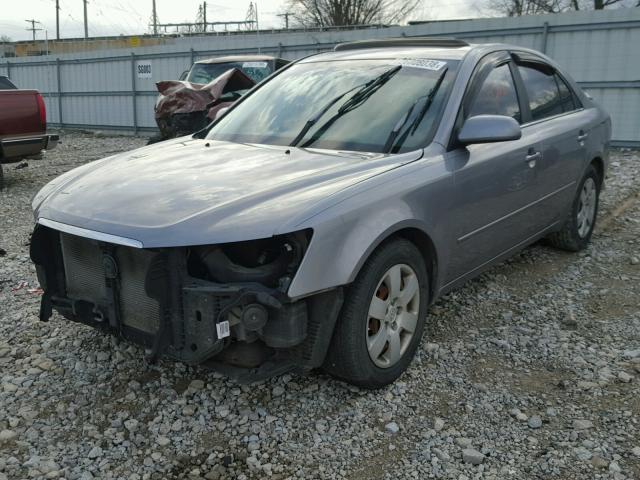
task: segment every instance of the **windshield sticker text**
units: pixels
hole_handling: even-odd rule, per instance
[[[266,68],[267,66],[267,62],[244,62],[242,65],[243,68]]]
[[[446,61],[442,61],[427,59],[401,59],[397,62],[404,67],[408,67],[421,68],[430,70],[434,71],[438,71],[446,65]]]

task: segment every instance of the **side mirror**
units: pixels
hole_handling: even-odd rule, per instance
[[[484,143],[488,143],[517,140],[521,138],[521,128],[517,121],[511,117],[498,115],[478,115],[469,118],[465,121],[458,135],[458,141],[464,145]]]
[[[183,71],[179,78],[180,81],[182,81],[186,79],[189,73],[189,70],[184,70],[186,71]]]

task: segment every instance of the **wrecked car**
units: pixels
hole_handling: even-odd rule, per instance
[[[47,322],[55,310],[70,321],[80,322],[145,346],[150,360],[164,355],[191,364],[203,363],[247,382],[288,371],[305,372],[319,367],[339,378],[370,389],[391,383],[407,369],[421,340],[429,305],[439,297],[536,240],[546,238],[557,247],[577,252],[588,245],[596,219],[599,193],[607,168],[611,126],[609,116],[552,60],[536,51],[508,45],[471,45],[459,40],[412,38],[349,43],[296,62],[251,90],[203,132],[92,162],[49,182],[32,200],[36,223],[30,252],[43,290],[40,319]]]
[[[279,58],[263,55],[245,55],[221,57],[203,60],[194,63],[189,71],[184,72],[179,81],[161,81],[156,84],[159,94],[154,110],[156,122],[160,131],[159,135],[152,136],[148,143],[152,143],[193,133],[202,129],[215,118],[217,113],[229,106],[255,85],[289,62]]]
[[[252,79],[255,84],[259,83],[265,79],[274,72],[287,65],[289,61],[281,58],[265,55],[238,55],[236,56],[229,56],[217,57],[198,61],[193,64],[190,70],[185,72],[181,75],[181,79],[193,83],[205,84],[210,82],[230,69],[236,68]]]
[[[185,81],[162,81],[157,83],[157,88],[160,94],[155,107],[155,119],[160,131],[158,136],[152,137],[150,143],[186,135],[196,132],[204,128],[213,120],[221,109],[228,107],[244,93],[255,85],[254,81],[240,70],[235,68],[227,71],[206,84],[198,84]]]

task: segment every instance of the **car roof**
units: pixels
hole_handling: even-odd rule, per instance
[[[249,61],[261,61],[284,60],[277,57],[270,56],[266,55],[238,55],[234,56],[226,56],[218,57],[196,61],[195,63],[200,64],[212,64],[227,63]]]
[[[461,60],[471,52],[484,54],[499,50],[530,50],[505,44],[471,44],[461,40],[450,38],[416,37],[379,39],[351,42],[337,45],[333,51],[322,53],[305,58],[302,62],[313,62],[335,60],[357,60],[410,59],[424,59]]]
[[[436,47],[390,47],[386,48],[371,48],[323,53],[306,58],[299,63],[307,63],[332,60],[369,60],[407,58],[422,58],[437,59],[460,60],[470,51],[470,47],[462,47],[454,49],[448,49]]]

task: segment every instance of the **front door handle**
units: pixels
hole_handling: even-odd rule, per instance
[[[582,142],[588,137],[588,133],[585,133],[585,132],[581,130],[577,138],[578,142]]]
[[[541,154],[538,150],[537,152],[533,152],[526,155],[525,160],[528,164],[530,168],[534,168],[536,164],[536,161],[541,158]]]

